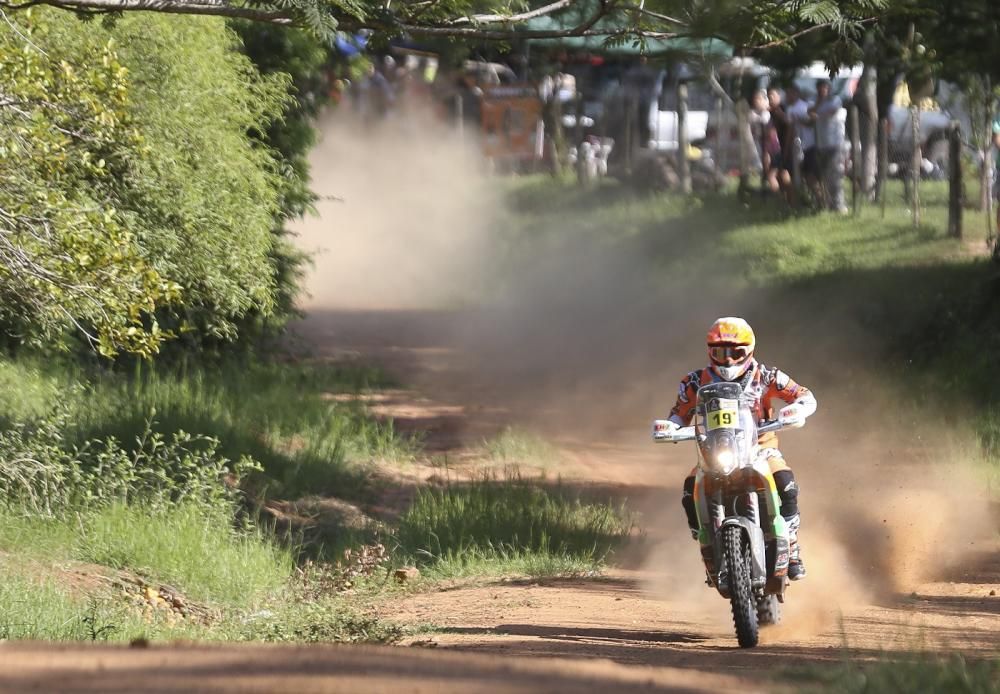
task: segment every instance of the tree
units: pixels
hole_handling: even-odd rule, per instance
[[[41,8],[16,15],[0,32],[0,127],[6,145],[1,163],[0,206],[9,216],[0,219],[0,240],[6,240],[6,252],[0,255],[0,290],[3,294],[3,318],[9,333],[50,339],[66,324],[78,326],[106,355],[122,349],[151,355],[166,337],[182,334],[231,340],[236,334],[236,321],[253,312],[270,314],[276,302],[275,269],[269,259],[276,240],[271,232],[285,186],[275,154],[249,134],[263,132],[281,114],[287,93],[287,76],[262,77],[238,50],[239,39],[218,19],[129,16],[109,28],[80,22],[70,14]]]
[[[356,31],[367,28],[387,37],[407,35],[419,38],[435,37],[505,41],[517,38],[555,38],[575,36],[606,36],[619,40],[686,37],[697,38],[715,37],[729,42],[739,50],[787,43],[820,29],[831,29],[844,38],[852,35],[861,22],[873,20],[888,0],[753,0],[554,0],[550,2],[470,0],[400,0],[391,3],[380,0],[281,0],[245,2],[241,0],[0,0],[0,8],[16,10],[43,4],[84,14],[118,14],[139,11],[220,16],[274,24],[306,27],[317,34],[328,35],[336,30]],[[580,19],[566,26],[538,29],[524,28],[526,23],[538,17],[576,11]]]
[[[329,45],[307,31],[242,20],[232,20],[230,24],[242,40],[243,50],[263,75],[282,74],[289,76],[289,97],[281,117],[272,121],[258,137],[272,149],[279,162],[282,183],[281,196],[272,227],[274,238],[269,257],[275,279],[275,308],[268,314],[253,311],[240,325],[241,336],[246,337],[252,333],[270,334],[284,326],[288,319],[296,315],[295,305],[308,256],[294,245],[286,225],[291,220],[312,212],[317,197],[310,187],[308,154],[318,138],[313,120],[328,101],[329,88],[327,73],[331,56]]]

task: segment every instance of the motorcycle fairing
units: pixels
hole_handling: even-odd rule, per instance
[[[764,456],[758,455],[752,469],[757,488],[765,492],[766,510],[771,522],[769,536],[776,538],[783,538],[787,544],[789,538],[787,524],[780,512],[780,499],[774,479],[767,460]],[[695,473],[694,499],[699,525],[699,541],[704,546],[712,545],[712,531],[709,526],[710,513],[708,498],[714,490],[715,481],[699,466]]]

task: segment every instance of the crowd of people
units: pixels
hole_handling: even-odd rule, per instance
[[[807,100],[794,83],[782,90],[773,86],[754,95],[751,104],[751,126],[762,166],[763,181],[767,189],[783,195],[791,205],[798,205],[798,197],[803,190],[812,196],[819,206],[841,213],[847,212],[844,195],[843,179],[845,152],[845,123],[842,99],[832,92],[830,80],[817,80],[815,103]]]

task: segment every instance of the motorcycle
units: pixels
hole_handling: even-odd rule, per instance
[[[697,465],[694,494],[700,528],[698,533],[707,575],[706,583],[730,601],[738,644],[745,648],[757,646],[760,626],[781,622],[781,609],[788,584],[789,530],[780,512],[780,499],[767,461],[758,445],[759,435],[789,427],[802,427],[802,418],[757,422],[753,412],[753,402],[738,383],[721,382],[702,386],[698,392],[693,426],[670,429],[667,420],[655,420],[653,432],[654,441],[675,443],[692,440],[697,443]]]

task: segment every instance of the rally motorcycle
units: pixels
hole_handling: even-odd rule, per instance
[[[780,512],[780,501],[767,459],[759,453],[758,436],[790,426],[801,426],[803,420],[757,422],[753,412],[753,402],[738,383],[721,382],[702,386],[698,392],[693,426],[670,430],[665,419],[655,421],[653,435],[656,442],[677,442],[695,440],[697,444],[697,466],[694,494],[699,524],[699,538],[707,574],[706,582],[730,601],[739,646],[746,648],[758,645],[760,625],[775,624],[781,620],[781,607],[788,582],[789,530]]]

